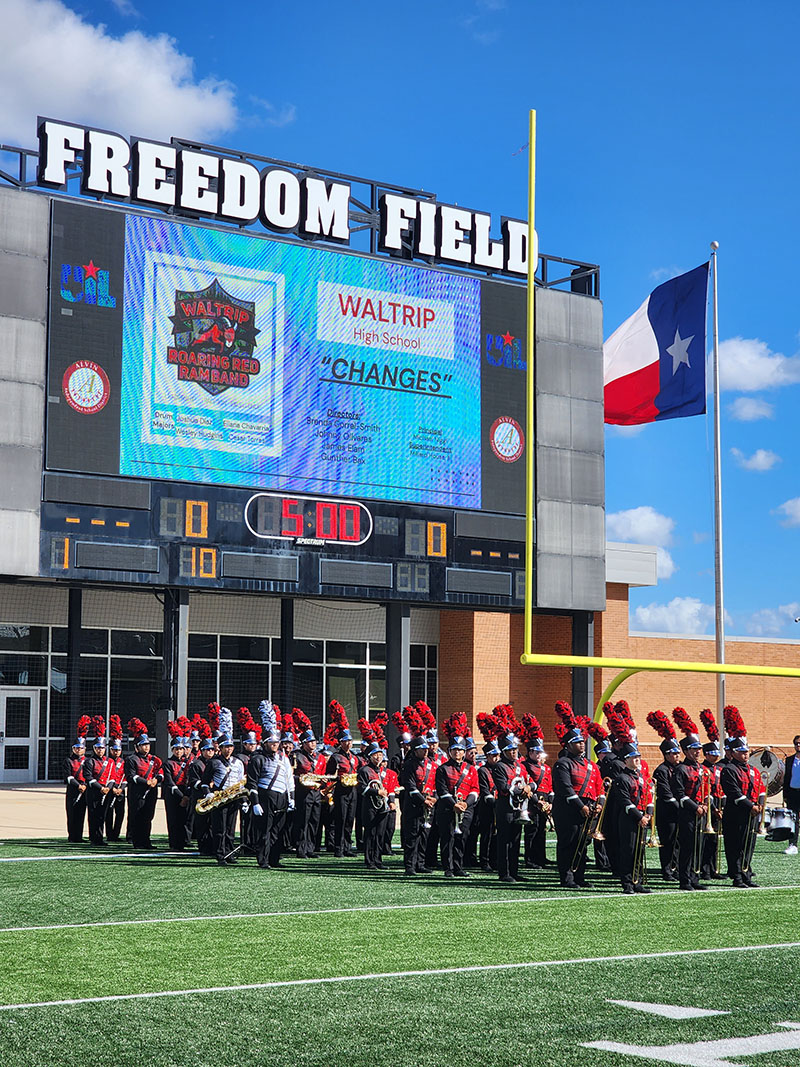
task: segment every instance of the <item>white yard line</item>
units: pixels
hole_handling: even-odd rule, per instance
[[[156,850],[152,851],[107,853],[74,853],[55,856],[38,856],[6,857],[0,858],[0,863],[17,863],[74,860],[109,860],[131,858],[143,859],[182,856],[199,856],[198,852],[194,851],[174,852]]]
[[[430,977],[461,974],[552,967],[643,961],[717,954],[725,954],[800,948],[800,942],[667,951],[662,952],[586,958],[531,961],[430,969],[372,973],[329,977],[305,978],[229,986],[220,986],[104,996],[13,1004],[0,1004],[0,1011],[69,1006],[139,1000],[229,992],[234,993],[291,987],[418,977]]]
[[[576,901],[584,903],[591,901],[623,900],[621,892],[595,893],[577,893],[571,892],[552,896],[510,896],[496,899],[443,901],[406,904],[392,904],[338,908],[308,909],[293,911],[276,911],[164,917],[25,926],[0,927],[0,934],[12,934],[75,929],[98,929],[116,927],[198,922],[211,922],[247,919],[293,918],[311,916],[413,910],[553,903],[566,904]],[[767,892],[791,890],[797,891],[800,887],[794,886],[759,887],[755,892]],[[677,895],[678,890],[656,890],[652,895]],[[731,887],[713,887],[712,892],[728,892]],[[636,906],[633,901],[625,901],[624,907]],[[646,898],[636,897],[640,904]]]

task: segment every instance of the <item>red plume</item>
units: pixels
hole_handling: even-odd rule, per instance
[[[476,718],[476,723],[479,731],[487,742],[496,738],[505,732],[504,726],[495,715],[479,712]]]
[[[613,705],[611,701],[606,701],[603,706],[603,713],[606,717],[609,712],[613,710]]]
[[[215,702],[210,702],[208,705],[208,721],[213,732],[218,732],[219,728],[219,719],[220,705]]]
[[[191,722],[191,729],[197,732],[201,739],[206,739],[211,737],[212,733],[209,722],[202,716],[198,713],[195,713]]]
[[[457,712],[442,722],[442,730],[450,742],[456,736],[466,737],[469,733],[466,714],[462,712]]]
[[[106,733],[106,728],[105,715],[93,715],[91,722],[91,727],[92,735],[96,737],[105,737]]]
[[[554,730],[559,744],[563,746],[565,738],[569,732],[570,728],[563,723],[556,723],[554,726]]]
[[[292,713],[293,719],[297,728],[301,732],[313,730],[312,724],[310,719],[301,708],[293,708]]]
[[[532,713],[526,713],[523,717],[520,727],[519,736],[526,743],[536,739],[544,740],[544,736],[543,731],[538,719]]]
[[[706,708],[700,712],[700,718],[708,737],[710,741],[715,742],[719,740],[719,731],[715,716],[710,709]]]
[[[610,735],[607,729],[597,722],[591,721],[586,728],[588,733],[596,742],[608,740]]]
[[[404,715],[408,728],[413,735],[424,735],[428,728],[425,721],[419,712],[414,708],[407,705],[404,709]]]
[[[628,703],[623,698],[614,704],[614,711],[615,711],[622,715],[630,730],[635,729],[635,725]]]
[[[340,735],[343,730],[350,730],[350,725],[344,708],[337,700],[331,700],[329,707],[329,723],[323,738],[324,743],[331,745],[335,745],[338,741]]]
[[[742,737],[746,736],[746,728],[742,718],[737,708],[733,705],[729,705],[724,708],[724,721],[726,732],[730,737]]]
[[[675,723],[684,734],[698,734],[698,728],[695,722],[689,715],[683,707],[675,707],[672,714]]]
[[[362,741],[369,743],[375,742],[376,738],[375,732],[370,722],[365,718],[358,718],[358,728],[361,734]]]
[[[662,710],[656,710],[647,714],[646,721],[663,739],[674,739],[676,735],[674,727]]]
[[[559,700],[555,705],[555,712],[565,726],[569,729],[574,728],[577,724],[576,718],[572,708],[567,702]]]
[[[89,731],[91,724],[91,717],[88,715],[82,715],[77,722],[76,730],[77,736],[85,738]]]
[[[172,720],[167,722],[167,730],[171,738],[174,739],[183,736],[180,724],[177,720]]]
[[[632,743],[632,737],[629,724],[623,714],[615,708],[607,713],[606,717],[610,731],[614,738],[625,743]]]
[[[518,734],[521,730],[521,725],[514,712],[513,705],[509,704],[501,704],[492,709],[492,713],[502,725],[504,733],[511,733]]]
[[[118,714],[111,714],[109,722],[109,734],[112,739],[121,739],[123,734],[121,719]]]
[[[134,736],[134,737],[143,734],[147,734],[147,726],[143,721],[135,717],[134,717],[129,720],[127,727],[128,733]]]
[[[184,715],[177,717],[176,721],[180,724],[181,732],[182,730],[181,736],[188,738],[192,729],[191,721]]]
[[[436,719],[428,705],[423,701],[419,699],[414,706],[424,723],[426,731],[436,729]]]
[[[394,711],[391,716],[392,722],[396,730],[400,733],[407,732],[407,724],[402,712],[398,711]]]

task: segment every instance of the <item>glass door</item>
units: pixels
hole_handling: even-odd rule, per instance
[[[37,754],[39,719],[39,692],[30,688],[18,687],[1,687],[0,692],[0,784],[33,782],[37,780]]]

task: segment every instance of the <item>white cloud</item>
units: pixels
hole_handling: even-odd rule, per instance
[[[781,525],[788,527],[800,526],[800,496],[786,501],[771,513],[776,514],[781,514],[785,517],[781,520]]]
[[[650,506],[642,506],[607,515],[606,520],[607,536],[613,540],[654,545],[658,546],[657,563],[657,574],[659,578],[668,579],[675,573],[677,567],[666,547],[672,543],[672,535],[675,525],[674,520],[657,512]]]
[[[692,535],[694,545],[704,543],[710,540],[711,536],[710,532],[706,531],[694,531]]]
[[[715,612],[713,605],[705,604],[695,597],[677,597],[665,604],[653,603],[635,608],[631,629],[652,632],[692,634],[705,634],[713,631]]]
[[[775,636],[781,633],[788,622],[793,621],[800,613],[800,603],[793,602],[785,605],[781,605],[776,609],[762,609],[752,614],[745,624],[745,629],[748,634],[755,636]]]
[[[643,424],[630,426],[616,425],[610,424],[606,427],[606,431],[617,437],[637,437],[645,429],[647,424]]]
[[[770,470],[777,464],[781,462],[781,457],[769,450],[761,449],[757,449],[752,456],[748,457],[737,448],[734,447],[729,450],[736,460],[738,465],[745,470],[762,472]]]
[[[651,270],[649,274],[649,279],[659,284],[662,282],[669,279],[677,277],[682,272],[681,269],[673,266],[674,267],[662,267]]]
[[[757,339],[735,337],[722,342],[719,347],[721,389],[749,392],[782,387],[800,382],[800,356],[787,357],[772,351],[766,343]]]
[[[774,409],[772,405],[762,399],[753,397],[739,397],[728,406],[728,413],[734,420],[746,422],[762,419],[772,419],[774,415]]]
[[[125,17],[140,17],[140,13],[131,1],[132,0],[110,0],[113,7],[117,10],[119,14]]]
[[[134,30],[116,38],[102,25],[92,26],[59,0],[0,0],[3,30],[3,58],[0,67],[0,141],[30,147],[35,141],[35,116],[44,115],[115,130],[123,134],[133,134],[165,139],[172,135],[201,139],[232,129],[238,120],[232,84],[211,78],[197,79],[192,58],[178,51],[174,40],[165,35],[147,36]]]
[[[295,121],[297,113],[296,105],[290,104],[284,104],[279,107],[267,100],[256,97],[250,97],[252,103],[262,110],[263,115],[251,117],[250,121],[256,124],[261,123],[275,127],[282,127],[290,124]]]

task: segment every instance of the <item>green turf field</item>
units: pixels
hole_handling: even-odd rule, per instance
[[[575,1067],[669,1062],[794,1067],[800,1064],[800,1032],[777,1024],[800,1021],[800,922],[800,861],[782,854],[782,846],[759,841],[754,867],[763,889],[739,891],[717,882],[709,893],[681,893],[652,878],[652,896],[624,897],[609,876],[594,876],[592,890],[565,895],[551,867],[510,888],[483,874],[446,882],[440,873],[405,880],[400,857],[390,857],[387,873],[367,873],[359,860],[286,861],[285,871],[260,871],[249,858],[226,870],[198,856],[122,856],[117,845],[103,851],[45,841],[5,843],[0,852],[0,1065],[208,1067],[434,1065]],[[595,1041],[654,1047],[745,1038],[762,1035],[771,1052],[732,1043],[730,1060],[715,1045],[642,1057],[584,1046]],[[679,1020],[609,1003],[610,999],[713,1009],[727,1014]],[[72,1004],[52,1002],[122,997]]]

